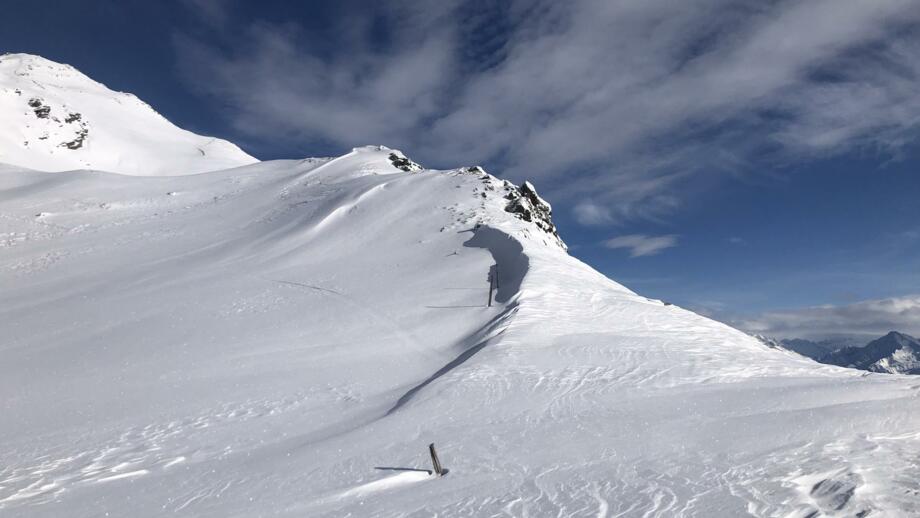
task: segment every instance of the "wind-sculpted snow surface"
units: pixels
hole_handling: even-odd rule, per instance
[[[0,167],[0,412],[0,515],[5,516],[687,516],[916,516],[920,418],[914,410],[920,387],[915,378],[862,372],[815,363],[680,308],[639,296],[569,256],[545,229],[506,210],[511,187],[478,169],[403,171],[384,148],[370,146],[338,158],[270,162],[194,176],[132,177],[87,171],[49,174]],[[430,477],[427,444],[436,443],[448,476]],[[486,307],[489,269],[498,272],[493,307]]]

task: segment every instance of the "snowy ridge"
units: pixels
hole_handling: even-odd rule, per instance
[[[134,95],[112,91],[70,66],[27,54],[2,54],[0,58],[0,131],[0,162],[43,171],[94,169],[133,175],[166,175],[189,174],[255,163],[255,159],[227,141],[198,135],[175,126]]]
[[[402,167],[402,153],[374,145],[334,158],[276,161],[199,175],[136,178],[95,172],[41,173],[0,168],[0,315],[7,337],[0,345],[0,385],[6,418],[0,422],[0,512],[32,516],[164,515],[213,516],[618,516],[904,516],[916,509],[920,418],[911,409],[920,393],[916,380],[821,365],[686,310],[638,295],[567,254],[543,220],[508,211],[509,195],[522,190],[473,167],[442,171]],[[435,442],[450,476],[439,479],[424,474],[427,443]],[[486,307],[489,271],[499,279],[491,307]]]

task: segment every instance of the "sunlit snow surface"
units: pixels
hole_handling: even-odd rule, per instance
[[[70,66],[30,54],[0,54],[0,162],[43,171],[62,171],[78,169],[95,169],[133,175],[183,175],[251,164],[257,161],[233,144],[224,140],[198,135],[177,127],[132,94],[113,91]]]
[[[779,350],[696,314],[634,294],[569,256],[537,227],[504,211],[507,185],[473,170],[399,172],[381,149],[364,148],[339,158],[268,162],[231,170],[182,177],[130,177],[96,172],[44,173],[0,168],[0,516],[541,516],[857,516],[916,516],[920,446],[919,379],[827,367]],[[430,476],[426,446],[434,441],[449,476]],[[499,283],[493,308],[486,307],[489,267],[497,263]]]

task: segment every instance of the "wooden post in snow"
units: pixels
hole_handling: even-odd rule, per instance
[[[488,300],[488,307],[492,306],[493,289],[496,282],[495,268],[494,266],[490,266],[488,278],[490,283],[489,287]]]
[[[441,476],[443,472],[442,468],[435,449],[434,443],[429,444],[429,450],[433,466],[433,470],[436,475]]]

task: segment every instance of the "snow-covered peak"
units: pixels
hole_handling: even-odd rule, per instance
[[[21,53],[8,53],[0,55],[0,69],[5,73],[11,73],[19,77],[26,78],[46,85],[84,87],[91,84],[99,88],[106,88],[102,84],[93,80],[69,64],[59,63],[37,55]]]
[[[383,145],[366,145],[362,146],[353,147],[352,152],[355,153],[371,153],[387,151],[393,151],[393,149]]]
[[[491,175],[480,166],[472,166],[446,170],[427,169],[407,157],[402,151],[381,145],[368,145],[353,148],[351,152],[331,160],[336,166],[308,173],[315,180],[320,178],[327,183],[334,183],[367,175],[388,175],[404,173],[446,175],[472,177],[475,187],[471,194],[478,202],[476,210],[470,212],[465,220],[476,226],[494,226],[503,227],[505,231],[566,252],[567,246],[560,237],[553,221],[551,205],[538,195],[535,186],[526,180],[520,187]]]
[[[131,175],[173,175],[190,174],[251,164],[258,161],[233,144],[224,140],[198,135],[175,126],[147,104],[132,94],[113,91],[85,75],[73,67],[30,54],[2,54],[0,58],[0,138],[0,162],[43,171],[58,171],[80,169],[95,169]]]
[[[866,370],[874,372],[910,374],[920,374],[920,340],[900,332],[892,331],[862,347],[846,347],[821,357],[819,361],[830,364]]]

